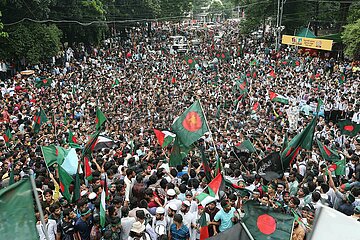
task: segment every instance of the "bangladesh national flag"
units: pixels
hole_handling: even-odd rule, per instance
[[[81,197],[80,192],[80,181],[79,172],[77,172],[75,176],[74,188],[74,192],[73,194],[72,201],[73,203],[77,202],[80,198]]]
[[[323,145],[317,138],[317,144],[320,150],[321,154],[324,159],[332,162],[336,162],[336,161],[340,160],[340,158],[339,154],[335,151],[329,148],[325,145]]]
[[[105,189],[104,187],[101,194],[100,211],[100,224],[103,229],[105,227],[106,219],[106,196]]]
[[[347,119],[346,120],[340,121],[339,120],[338,124],[337,124],[341,132],[341,134],[346,135],[352,137],[356,136],[357,134],[360,130],[360,124],[356,124],[356,123],[351,121]]]
[[[163,148],[167,147],[173,141],[176,136],[175,134],[168,131],[163,131],[156,129],[154,129],[154,132],[158,140],[159,145]]]
[[[63,196],[69,201],[71,201],[71,196],[69,190],[70,184],[72,183],[73,179],[71,175],[67,172],[60,166],[58,166],[58,170],[60,185],[60,189],[62,193]]]
[[[101,127],[103,124],[107,119],[103,113],[98,107],[96,110],[96,120],[95,118],[96,125],[96,129],[97,131],[101,129]]]
[[[253,59],[250,63],[251,66],[254,66],[258,64],[256,59]]]
[[[83,157],[84,171],[85,176],[84,176],[86,180],[91,181],[93,179],[91,166],[90,164],[90,160],[91,156],[86,155]]]
[[[204,240],[208,238],[209,238],[208,225],[208,223],[206,219],[206,215],[205,210],[201,215],[199,219],[199,223],[200,227],[199,231],[200,233],[200,240]]]
[[[216,163],[214,175],[217,176],[215,175],[220,175],[223,169],[220,157],[218,156],[216,156]]]
[[[66,150],[61,147],[59,147],[54,145],[50,145],[48,146],[42,146],[40,147],[42,152],[43,157],[47,166],[49,167],[56,163],[58,163],[64,159],[66,154]]]
[[[33,202],[34,202],[32,189],[30,179],[24,179],[13,184],[7,187],[0,190],[0,220],[1,224],[0,231],[0,238],[2,239],[23,240],[21,239],[34,240],[39,239],[38,234],[36,228],[36,222]]]
[[[346,166],[346,162],[345,158],[340,160],[340,159],[329,166],[328,168],[331,172],[335,171],[334,172],[336,176],[340,176],[345,175]]]
[[[256,150],[254,146],[251,141],[247,139],[238,146],[237,147],[238,149],[248,151],[251,153],[257,152],[256,151]]]
[[[171,150],[169,164],[170,167],[175,167],[179,165],[182,165],[182,161],[188,154],[190,150],[190,148],[181,143],[181,141],[176,137],[173,145]]]
[[[33,129],[34,133],[38,133],[40,130],[42,124],[48,121],[48,120],[44,111],[41,107],[40,108],[39,110],[36,114],[33,119],[34,123],[33,124]]]
[[[50,78],[43,78],[41,79],[37,81],[36,80],[35,87],[38,88],[51,86],[52,82],[52,79]]]
[[[96,132],[89,137],[89,139],[85,145],[83,152],[83,155],[91,155],[91,154],[94,150],[99,138],[100,132],[101,131],[98,131]]]
[[[200,151],[202,160],[202,165],[205,175],[206,179],[208,183],[212,180],[212,176],[211,171],[212,171],[209,165],[208,159],[206,158],[204,148],[203,146],[199,146]]]
[[[338,82],[341,86],[346,80],[346,75],[343,73],[341,73],[338,80]]]
[[[73,132],[69,130],[68,141],[69,145],[73,148],[80,148],[80,144],[79,146],[76,136],[73,133]]]
[[[11,130],[8,128],[5,132],[5,134],[3,134],[3,138],[7,147],[9,147],[10,143],[10,141],[12,138]]]
[[[274,78],[272,79],[276,78],[276,74],[274,70],[271,70],[268,76],[270,78]]]
[[[256,113],[258,111],[259,107],[259,102],[255,102],[252,107],[252,114]]]
[[[120,82],[118,78],[117,77],[112,85],[113,88],[120,85]]]
[[[269,207],[260,205],[254,201],[251,200],[246,202],[243,206],[245,214],[243,221],[248,230],[254,239],[259,240],[289,240],[291,239],[294,221],[294,217],[280,212],[276,211]]]
[[[179,116],[177,120],[173,123],[172,128],[175,133],[179,139],[185,146],[189,146],[196,141],[201,137],[207,132],[209,131],[208,127],[205,121],[205,116],[202,109],[201,104],[199,100],[197,100],[187,109],[185,111],[181,116]]]
[[[185,59],[186,63],[190,68],[191,69],[195,68],[196,63],[195,59],[192,58],[188,56],[186,56]]]
[[[313,139],[317,119],[315,116],[306,128],[305,128],[290,141],[285,149],[281,154],[281,158],[283,163],[283,166],[284,170],[287,169],[295,158],[301,149],[311,150],[312,149]]]
[[[288,98],[284,96],[271,91],[269,93],[270,100],[274,102],[279,102],[284,104],[288,104],[289,102]]]

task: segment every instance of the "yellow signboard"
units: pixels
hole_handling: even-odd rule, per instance
[[[315,49],[326,50],[331,51],[333,42],[333,40],[320,39],[301,37],[297,36],[283,35],[282,38],[282,44],[284,44],[302,47],[310,48]]]

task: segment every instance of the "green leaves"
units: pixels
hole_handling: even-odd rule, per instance
[[[360,34],[360,19],[359,19],[354,23],[352,23],[345,26],[344,29],[342,36],[343,41],[346,45],[345,52],[346,55],[352,58],[357,58],[360,54],[360,38],[358,37]]]

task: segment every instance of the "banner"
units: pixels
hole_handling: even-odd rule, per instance
[[[332,49],[333,40],[320,39],[312,38],[299,37],[297,36],[283,35],[282,38],[282,44],[284,44],[302,47],[316,49],[322,50],[326,50],[331,51]]]

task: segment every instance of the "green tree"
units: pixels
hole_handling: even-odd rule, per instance
[[[344,26],[344,30],[342,36],[343,41],[346,46],[345,51],[345,55],[351,58],[358,59],[360,56],[360,37],[359,39],[360,33],[360,20],[359,18],[356,22],[348,24],[349,25]]]
[[[3,24],[0,20],[0,38],[5,37],[9,36],[8,35],[6,32],[3,32]],[[0,18],[2,16],[0,11]]]
[[[11,59],[20,59],[25,58],[26,61],[31,64],[36,64],[42,61],[48,60],[50,57],[55,55],[59,52],[61,44],[60,40],[61,36],[61,32],[54,23],[50,25],[35,23],[21,23],[8,28],[8,38],[2,40],[0,43],[3,47],[0,51],[0,57]]]

